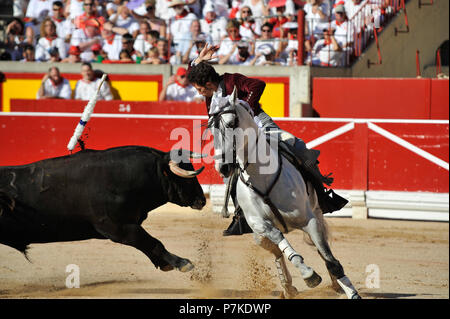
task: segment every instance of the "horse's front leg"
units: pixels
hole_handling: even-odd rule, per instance
[[[292,285],[292,278],[287,268],[283,254],[279,248],[273,242],[266,238],[258,235],[254,234],[255,242],[260,246],[270,252],[275,256],[275,262],[277,269],[279,278],[284,292],[282,292],[281,298],[286,298],[290,299],[295,297],[299,293],[295,286]]]

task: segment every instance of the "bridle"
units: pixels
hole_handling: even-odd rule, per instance
[[[264,203],[268,205],[278,220],[284,228],[286,233],[288,230],[285,221],[278,210],[269,197],[271,192],[278,180],[281,174],[282,164],[281,152],[278,152],[278,167],[275,178],[265,193],[253,186],[249,181],[244,179],[243,173],[246,172],[250,163],[247,158],[246,164],[245,162],[242,168],[236,158],[236,140],[234,135],[233,138],[233,164],[236,169],[233,174],[239,174],[239,177],[244,184],[251,189],[263,199]],[[227,110],[220,110],[214,113],[210,114],[210,117],[208,121],[208,128],[214,127],[219,130],[222,135],[223,140],[225,140],[225,131],[221,127],[221,122],[223,127],[235,129],[237,128],[239,121],[238,115],[236,109],[229,109]],[[233,126],[231,127],[221,118],[225,114],[234,114],[235,116]],[[225,161],[225,150],[222,150],[222,160]],[[256,145],[258,145],[259,134],[256,134]],[[233,178],[230,175],[229,184]],[[228,184],[227,191],[231,187]],[[227,197],[229,196],[228,191],[227,192]]]

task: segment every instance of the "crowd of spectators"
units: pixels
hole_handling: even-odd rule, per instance
[[[2,44],[1,60],[75,63],[80,62],[161,64],[168,63],[176,65],[186,63],[195,57],[206,43],[220,46],[217,59],[211,62],[220,64],[263,65],[297,65],[298,35],[297,10],[301,8],[305,11],[305,63],[310,65],[329,66],[345,66],[349,55],[354,49],[354,35],[378,27],[385,14],[389,13],[389,0],[364,1],[356,0],[208,0],[13,0],[14,14],[5,31],[5,40]],[[357,14],[363,18],[352,19]]]

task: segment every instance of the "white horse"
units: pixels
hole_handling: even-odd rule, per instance
[[[278,134],[273,134],[268,143],[266,133],[260,130],[253,118],[251,110],[246,102],[237,100],[235,90],[231,96],[213,99],[210,109],[210,116],[208,124],[214,136],[214,145],[216,164],[216,168],[219,172],[223,165],[234,161],[239,167],[240,175],[237,184],[237,201],[243,210],[246,220],[253,231],[256,243],[265,249],[274,254],[279,276],[284,292],[281,297],[291,298],[298,294],[297,290],[292,284],[292,279],[285,263],[284,256],[299,270],[308,287],[316,287],[321,281],[321,277],[310,267],[305,263],[303,258],[290,244],[283,234],[296,229],[300,229],[307,233],[325,262],[333,283],[333,287],[337,292],[343,290],[349,299],[360,299],[359,294],[345,274],[343,268],[337,259],[333,255],[328,244],[327,230],[314,188],[303,180],[302,176],[296,168],[278,152]]]

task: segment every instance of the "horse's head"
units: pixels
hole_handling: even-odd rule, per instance
[[[235,87],[232,94],[226,97],[217,97],[213,98],[210,108],[210,116],[208,124],[212,131],[214,136],[214,144],[216,164],[216,169],[225,176],[228,176],[234,164],[243,167],[247,161],[248,157],[248,151],[247,147],[251,141],[255,146],[258,133],[258,129],[256,124],[253,119],[253,112],[247,102],[238,99],[236,87]]]

